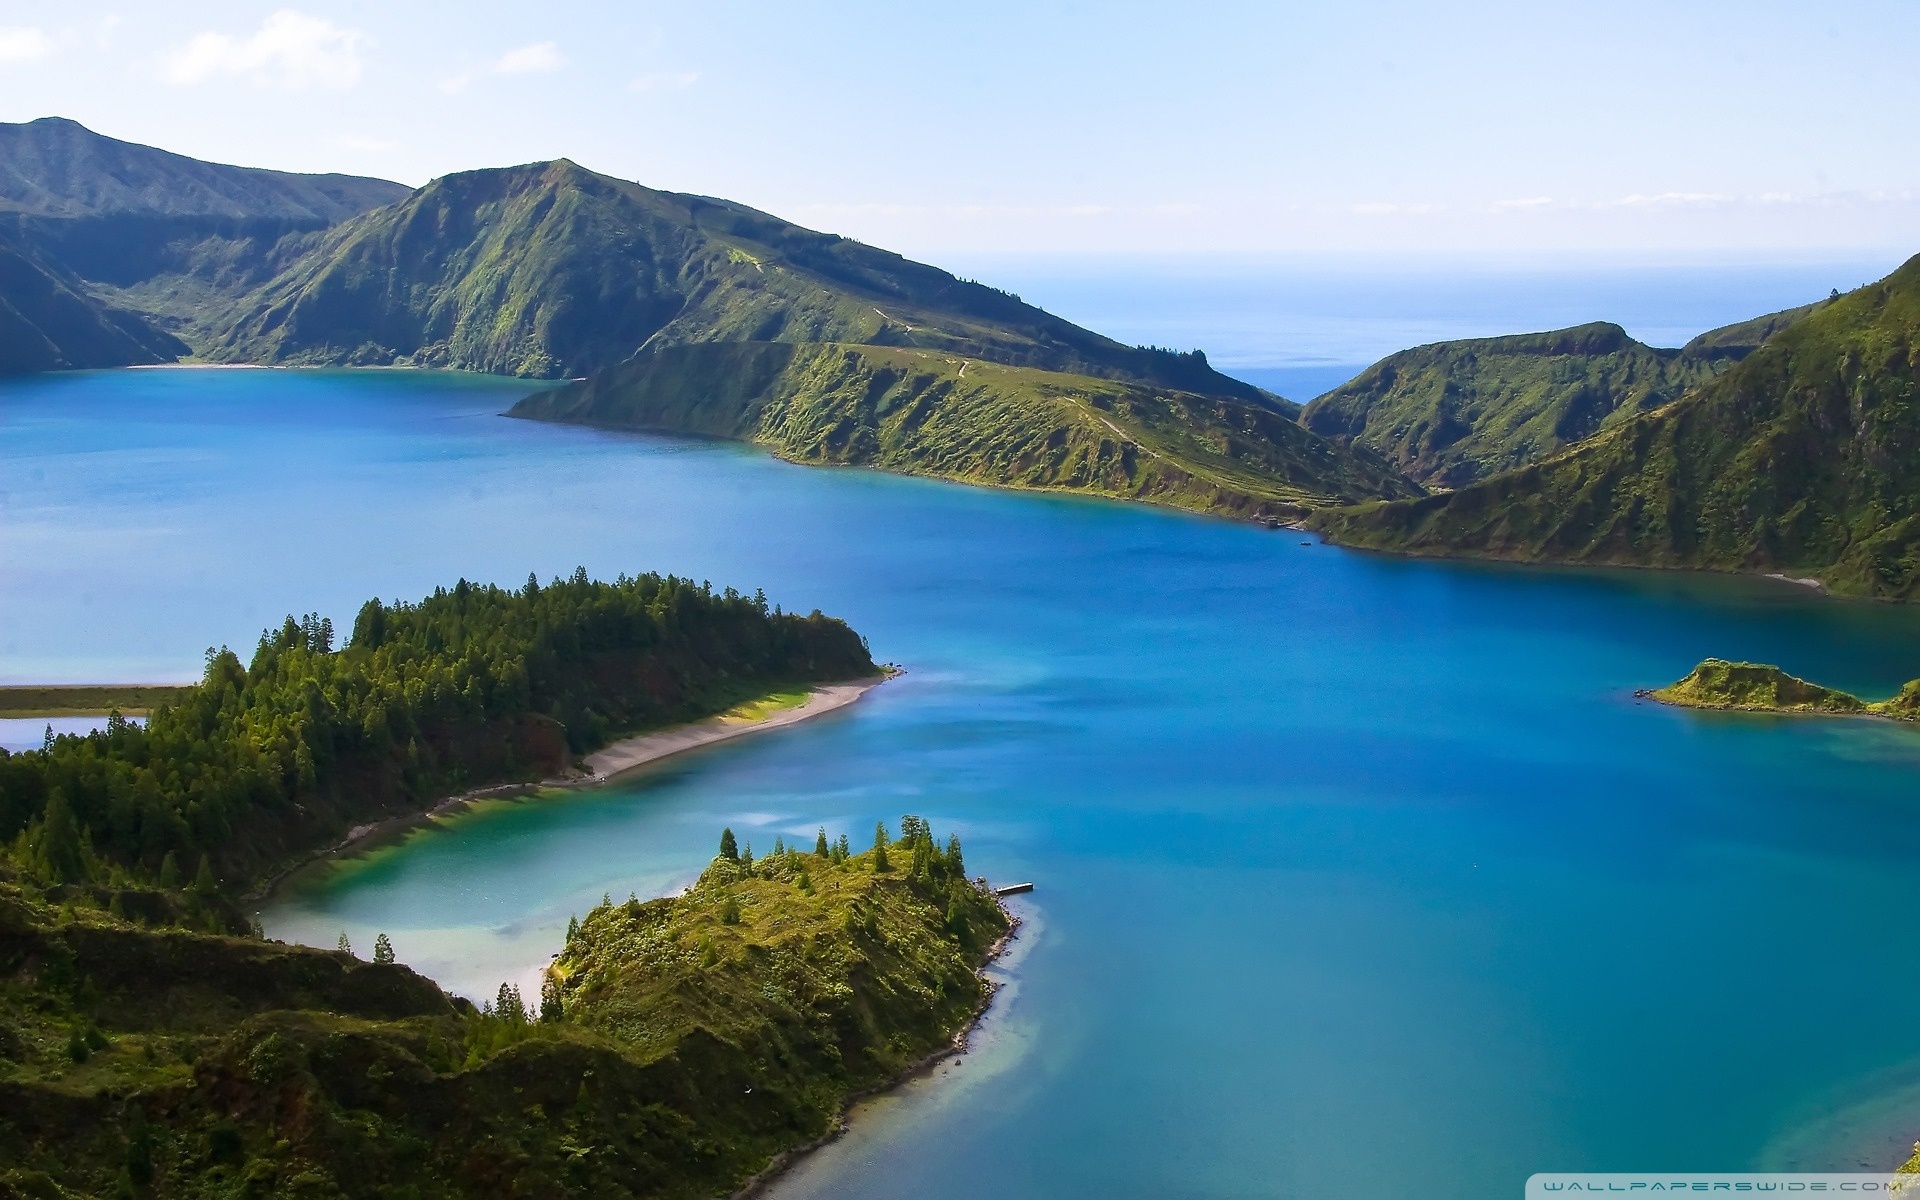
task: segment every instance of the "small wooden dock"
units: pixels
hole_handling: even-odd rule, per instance
[[[996,896],[1003,897],[1031,892],[1034,888],[1034,884],[1030,882],[1022,882],[993,889]]]

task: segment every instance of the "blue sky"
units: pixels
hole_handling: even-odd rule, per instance
[[[224,162],[375,174],[415,184],[448,171],[561,156],[653,186],[727,196],[808,224],[926,257],[988,253],[1615,253],[1655,259],[1717,254],[1753,260],[1920,248],[1920,4],[1914,0],[1706,3],[1099,3],[565,3],[301,1],[298,5],[10,0],[0,8],[0,120],[69,115],[102,132]]]

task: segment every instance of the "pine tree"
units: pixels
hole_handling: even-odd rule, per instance
[[[751,843],[746,843],[741,853],[740,861],[744,867],[750,869],[753,865],[754,861]]]
[[[342,931],[339,935],[337,943],[337,951],[351,955],[353,951],[346,932]]]
[[[577,916],[570,916],[566,937],[566,944],[570,946],[578,936],[580,927]]]
[[[814,852],[817,857],[826,858],[830,856],[830,846],[823,826],[818,831]]]
[[[504,982],[499,987],[494,1007],[495,1015],[503,1020],[517,1025],[526,1023],[527,1015],[521,994],[517,985]]]
[[[218,885],[210,865],[210,856],[203,854],[193,887],[194,893],[203,898],[210,898],[218,893]]]
[[[956,833],[949,836],[945,854],[947,870],[954,877],[958,879],[965,879],[965,868],[960,838]]]
[[[837,838],[835,846],[835,856],[838,862],[843,863],[847,862],[851,857],[850,842],[848,835],[844,833]]]
[[[775,858],[783,857],[786,850],[783,839],[777,835],[776,840],[772,853]]]
[[[558,983],[551,975],[543,976],[539,1018],[542,1023],[557,1023],[564,1017],[564,1007]]]
[[[396,961],[393,947],[387,935],[382,932],[377,935],[373,953],[373,961],[377,964],[392,964]]]
[[[59,884],[82,882],[86,877],[85,858],[80,829],[63,790],[56,788],[51,791],[39,833],[33,848],[33,865],[51,882]]]
[[[164,855],[160,868],[158,882],[161,888],[167,890],[176,890],[180,885],[180,875],[175,855],[171,850]]]
[[[883,873],[891,870],[888,858],[888,832],[883,822],[876,822],[873,849],[873,870],[877,873]]]
[[[730,861],[738,861],[740,856],[735,835],[730,828],[724,828],[720,839],[719,856]]]

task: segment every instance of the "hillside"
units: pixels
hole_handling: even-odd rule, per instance
[[[1920,257],[1916,256],[1884,280],[1827,303],[1773,336],[1735,366],[1681,399],[1613,427],[1561,454],[1444,495],[1320,513],[1317,522],[1333,540],[1350,545],[1417,553],[1485,556],[1506,559],[1769,571],[1817,577],[1839,592],[1896,599],[1920,599]]]
[[[515,416],[753,441],[797,462],[859,465],[970,481],[1152,501],[1199,510],[1267,517],[1299,517],[1305,505],[1417,494],[1416,487],[1369,454],[1336,448],[1262,404],[1070,374],[961,359],[942,352],[871,346],[730,342],[657,347],[583,382],[528,397],[511,411]]]
[[[684,897],[596,907],[569,937],[547,995],[524,999],[506,984],[480,1012],[394,961],[396,947],[376,943],[371,964],[352,955],[187,929],[218,904],[202,890],[55,884],[0,852],[0,1196],[208,1198],[258,1194],[363,1198],[541,1196],[691,1198],[725,1194],[776,1156],[826,1132],[850,1092],[884,1083],[918,1058],[946,1047],[988,994],[976,971],[1008,924],[992,894],[964,880],[957,840],[938,850],[923,823],[866,855],[817,845],[824,853],[718,858]]]
[[[155,328],[142,315],[97,299],[79,279],[0,234],[0,375],[55,370],[96,368],[172,361],[188,348],[176,338]]]
[[[547,378],[577,376],[618,363],[644,346],[722,341],[833,342],[924,347],[1010,364],[1140,381],[1254,400],[1264,394],[1210,370],[1203,357],[1122,346],[989,288],[853,241],[804,229],[729,202],[664,192],[604,176],[564,161],[467,172],[437,179],[399,204],[345,223],[244,302],[232,324],[209,344],[209,354],[230,360],[332,363],[408,363]]]
[[[103,136],[69,119],[45,118],[25,123],[0,123],[0,245],[8,256],[21,255],[58,286],[52,288],[10,257],[1,264],[0,291],[12,309],[2,371],[141,364],[171,360],[185,353],[211,315],[276,271],[303,236],[406,195],[410,189],[387,181],[340,175],[309,175],[221,165]],[[103,323],[128,335],[99,332]]]
[[[1307,406],[1301,422],[1323,436],[1375,450],[1413,478],[1436,488],[1454,488],[1547,457],[1616,424],[1671,401],[1746,356],[1767,337],[1812,310],[1807,306],[1703,334],[1680,350],[1655,349],[1636,341],[1616,324],[1596,323],[1552,332],[1439,343],[1397,352]]]

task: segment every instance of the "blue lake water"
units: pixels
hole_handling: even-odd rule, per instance
[[[908,672],[841,714],[665,763],[645,777],[593,793],[496,805],[300,882],[264,912],[270,933],[323,944],[390,933],[402,959],[469,995],[538,969],[571,914],[610,894],[668,892],[694,876],[727,823],[756,845],[918,813],[963,836],[973,870],[1037,883],[1001,998],[965,1063],[888,1098],[775,1190],[779,1197],[1323,1197],[1384,1194],[1417,1173],[1424,1196],[1514,1196],[1534,1170],[1886,1165],[1920,1132],[1920,733],[1872,721],[1707,717],[1635,702],[1632,689],[1673,679],[1706,654],[1760,660],[1877,696],[1920,674],[1920,622],[1910,608],[1837,602],[1773,581],[1402,561],[1301,543],[1312,539],[1146,508],[789,465],[744,448],[535,425],[496,416],[527,384],[410,373],[153,370],[0,381],[0,672],[8,681],[184,680],[210,644],[248,648],[263,625],[311,609],[345,620],[367,596],[414,597],[458,576],[517,584],[529,572],[669,570],[843,615]]]

